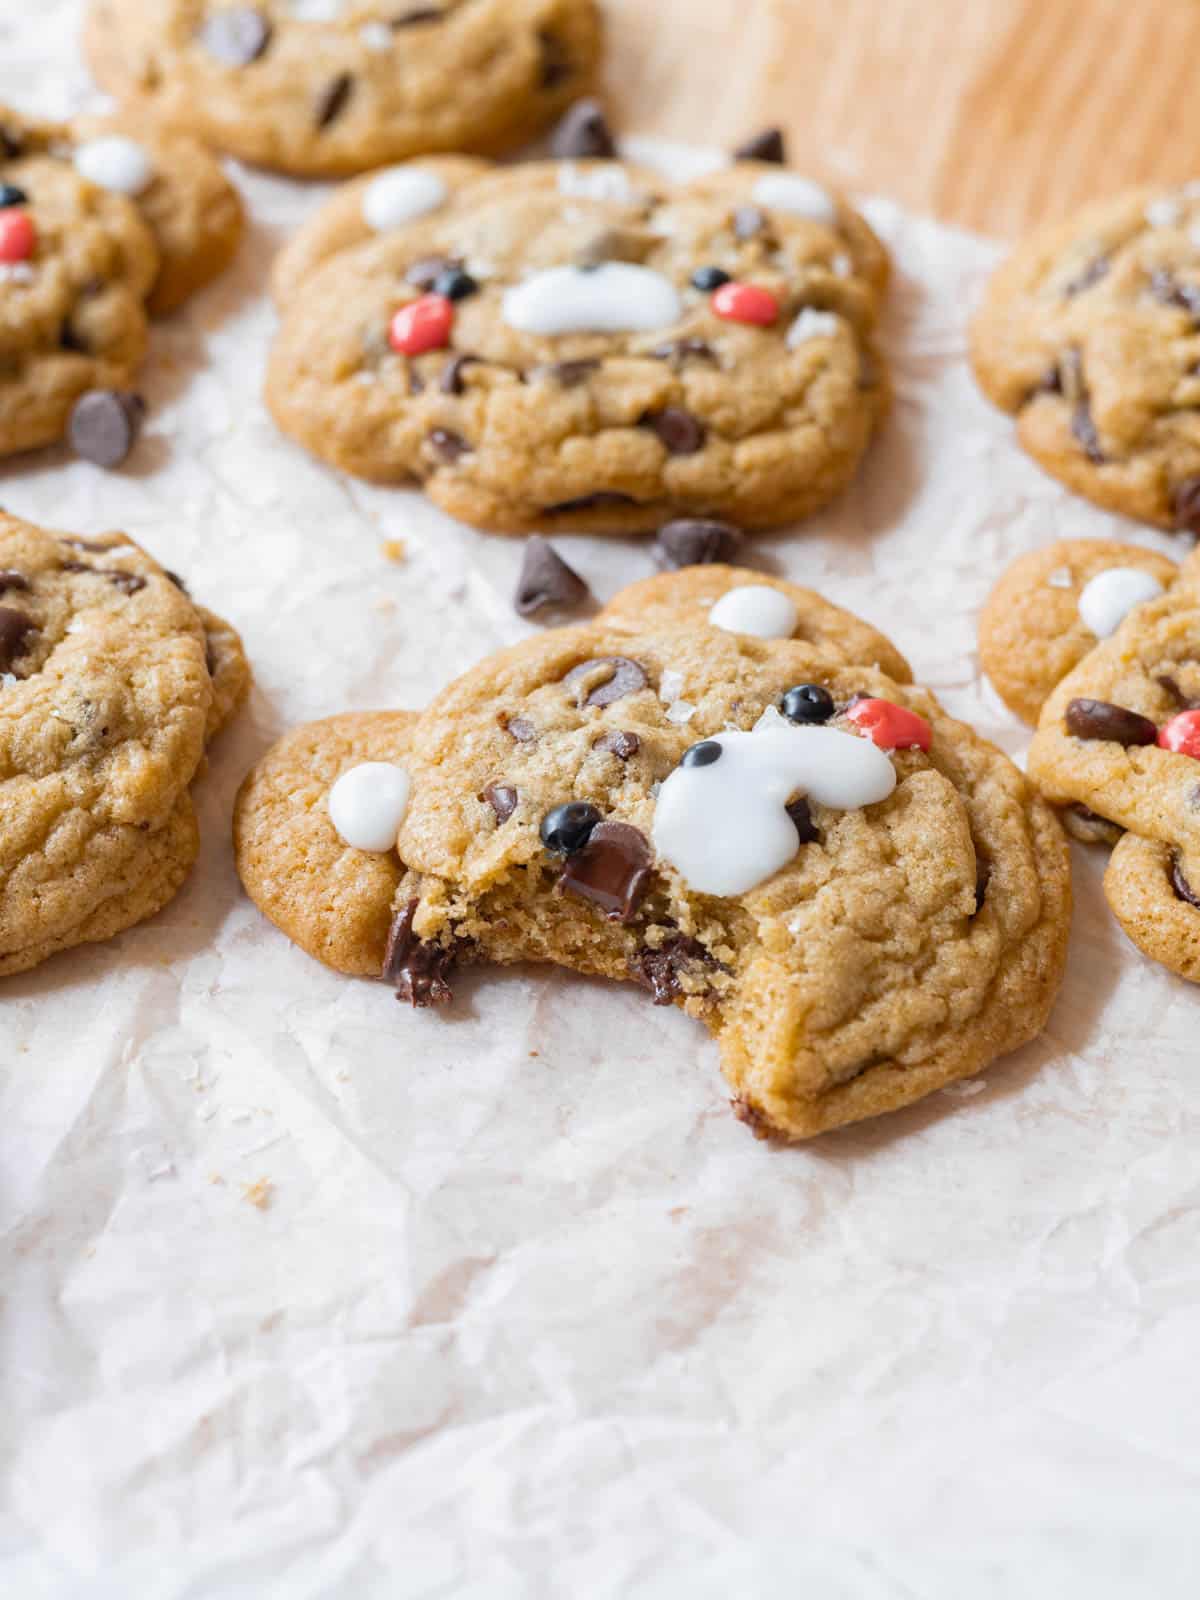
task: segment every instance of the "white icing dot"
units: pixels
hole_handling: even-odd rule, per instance
[[[328,809],[331,820],[342,841],[353,848],[376,853],[388,851],[395,847],[397,835],[407,809],[411,788],[410,775],[400,766],[370,761],[351,768],[340,777],[328,792]]]
[[[834,224],[837,219],[837,209],[834,200],[826,190],[812,180],[796,174],[782,172],[762,175],[754,185],[753,198],[758,205],[828,225]]]
[[[615,202],[629,202],[633,196],[633,188],[628,175],[622,167],[614,165],[599,165],[591,168],[579,166],[571,162],[564,162],[558,169],[557,181],[559,192],[565,196]]]
[[[663,275],[646,267],[623,262],[607,262],[592,268],[565,266],[539,272],[504,293],[503,316],[508,325],[523,333],[547,336],[575,333],[614,333],[659,330],[677,322],[682,314],[682,304],[674,285]]]
[[[839,809],[858,808],[885,800],[896,787],[896,772],[889,758],[870,741],[836,729],[782,724],[750,732],[725,732],[706,742],[720,746],[720,757],[708,765],[678,766],[664,782],[656,806],[652,837],[658,854],[677,869],[696,892],[725,896],[744,894],[787,865],[800,850],[798,834],[785,806],[800,793],[818,804]]]
[[[712,607],[708,615],[711,624],[726,631],[764,638],[787,638],[793,634],[798,620],[797,608],[787,595],[779,589],[764,585],[747,585],[728,590]]]
[[[794,349],[813,338],[830,337],[836,335],[841,325],[841,319],[834,313],[805,307],[799,313],[788,332],[786,340],[788,348]]]
[[[395,41],[395,35],[387,23],[380,21],[369,21],[360,26],[359,37],[365,48],[374,52],[383,53],[391,49]]]
[[[1126,567],[1118,567],[1101,572],[1086,585],[1079,597],[1078,607],[1080,618],[1091,632],[1101,639],[1111,636],[1135,607],[1164,593],[1164,588],[1159,580],[1145,571]]]
[[[382,171],[364,188],[361,205],[363,219],[374,232],[383,233],[436,210],[446,202],[449,192],[444,181],[434,172],[416,166],[399,166]]]
[[[1176,225],[1181,219],[1184,210],[1175,196],[1161,196],[1149,202],[1145,208],[1144,215],[1146,222],[1153,227],[1163,227]]]
[[[136,141],[121,135],[113,134],[95,138],[78,146],[74,153],[74,165],[81,176],[107,190],[131,196],[141,194],[153,179],[154,170],[146,149]]]

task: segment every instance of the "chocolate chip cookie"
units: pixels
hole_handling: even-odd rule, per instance
[[[612,160],[579,158],[471,174],[418,167],[394,170],[339,197],[284,256],[275,280],[284,320],[268,366],[267,400],[281,427],[334,466],[382,482],[418,481],[447,512],[477,526],[504,532],[636,532],[654,529],[678,510],[754,526],[783,525],[825,504],[849,482],[886,407],[888,387],[874,339],[888,259],[866,223],[840,199],[774,164],[743,162],[713,177],[680,186]]]
[[[593,84],[601,51],[601,20],[595,0],[440,0],[433,5],[371,0],[138,0],[91,0],[85,31],[85,49],[95,77],[124,105],[244,160],[298,175],[343,176],[432,151],[500,152],[534,136]]]
[[[122,459],[135,439],[141,413],[128,391],[147,347],[147,317],[169,312],[226,267],[243,230],[239,196],[210,156],[191,140],[161,135],[126,117],[90,118],[67,124],[30,121],[0,107],[0,440],[0,455],[48,444],[69,435],[79,451],[108,466]],[[85,396],[88,403],[79,417],[74,411]]]
[[[341,717],[298,730],[269,753],[245,782],[237,807],[235,840],[242,879],[260,907],[308,951],[348,974],[381,975],[415,1006],[447,1003],[458,964],[536,960],[642,985],[656,1003],[680,1005],[716,1035],[737,1113],[757,1134],[799,1138],[904,1105],[1016,1048],[1044,1025],[1063,971],[1070,905],[1067,847],[1052,812],[1006,757],[945,714],[884,637],[809,591],[740,569],[711,566],[634,585],[590,623],[543,633],[489,659],[451,685],[422,716]]]
[[[992,402],[1017,416],[1018,440],[1045,469],[1096,503],[1161,527],[1200,531],[1200,186],[1190,184],[1174,190],[1139,190],[1088,207],[1067,222],[1035,232],[995,275],[972,326],[972,358],[979,382]]]
[[[1052,802],[1063,807],[1073,833],[1115,845],[1105,878],[1105,896],[1125,931],[1142,951],[1192,982],[1200,982],[1200,686],[1200,554],[1193,554],[1175,573],[1146,565],[1145,552],[1112,545],[1107,569],[1095,569],[1103,545],[1088,551],[1090,577],[1075,604],[1089,616],[1096,643],[1048,694],[1030,752],[1028,774]],[[1068,545],[1063,567],[1079,559]]]
[[[87,540],[47,531],[0,512],[0,977],[28,969],[60,950],[110,937],[153,914],[172,898],[195,861],[199,842],[190,791],[210,741],[246,697],[250,674],[238,637],[229,625],[194,606],[177,580],[121,533]]]

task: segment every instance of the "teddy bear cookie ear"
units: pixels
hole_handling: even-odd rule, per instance
[[[1136,605],[1161,595],[1179,576],[1178,563],[1150,549],[1103,540],[1061,541],[1018,558],[999,580],[984,607],[979,623],[979,650],[982,669],[1006,705],[1025,721],[1035,724],[1044,703],[1058,683],[1080,663],[1099,641],[1110,636]]]

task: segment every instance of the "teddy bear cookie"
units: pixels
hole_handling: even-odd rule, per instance
[[[532,637],[468,670],[421,715],[385,713],[334,718],[290,733],[247,777],[235,811],[235,847],[243,882],[259,906],[307,951],[347,974],[382,977],[415,1006],[447,1003],[458,964],[538,960],[643,986],[656,1003],[680,1005],[716,1036],[737,1113],[756,1133],[797,1139],[910,1103],[1026,1042],[1044,1025],[1063,971],[1071,900],[1067,846],[1051,810],[1004,755],[945,714],[885,637],[807,589],[742,570],[714,565],[661,575],[626,590],[592,621]]]
[[[240,239],[243,219],[239,196],[210,155],[189,139],[157,133],[124,116],[79,119],[69,124],[34,122],[0,107],[0,356],[0,455],[41,446],[69,436],[78,453],[107,467],[124,458],[136,436],[141,418],[140,403],[128,391],[146,350],[148,317],[169,313],[228,266]]]
[[[425,153],[457,150],[499,152],[531,138],[593,85],[602,48],[601,17],[595,0],[440,0],[434,5],[392,0],[266,0],[92,0],[85,25],[84,48],[97,81],[123,104],[165,127],[180,130],[241,159],[301,176],[342,176]]]
[[[1006,576],[983,616],[994,645],[983,656],[1004,697],[1026,716],[1043,701],[1028,764],[1029,777],[1062,812],[1070,831],[1085,841],[1114,845],[1105,878],[1105,896],[1126,933],[1143,952],[1185,978],[1200,982],[1200,644],[1200,553],[1178,566],[1141,548],[1099,541],[1071,541],[1023,558]],[[1002,652],[996,645],[999,612],[1008,611]],[[1026,669],[1011,666],[1014,655],[1027,658]]]
[[[233,628],[191,602],[181,584],[122,533],[87,540],[47,531],[0,512],[0,977],[27,970],[63,949],[108,938],[155,913],[175,896],[196,858],[200,841],[190,792],[209,744],[247,696],[250,670]]]
[[[1068,221],[1036,231],[994,275],[971,329],[971,351],[976,376],[989,400],[1016,417],[1019,442],[1048,472],[1099,505],[1163,527],[1200,531],[1200,243],[1200,184],[1173,189],[1141,189],[1089,206]]]
[[[496,531],[627,533],[651,530],[677,512],[722,518],[750,527],[786,524],[823,506],[849,482],[886,407],[888,387],[874,339],[888,259],[866,223],[841,200],[800,175],[754,160],[682,186],[610,158],[583,155],[497,170],[417,164],[388,170],[338,196],[285,253],[274,276],[283,319],[270,361],[265,395],[279,426],[333,466],[381,482],[419,481],[436,504],[465,522]],[[594,120],[578,147],[596,147]]]

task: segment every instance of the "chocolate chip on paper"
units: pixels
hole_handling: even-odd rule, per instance
[[[616,144],[599,101],[593,98],[586,98],[575,103],[561,119],[551,138],[551,152],[557,159],[611,159],[617,156]]]
[[[521,571],[514,599],[514,607],[520,616],[530,617],[545,609],[564,609],[579,605],[591,595],[584,579],[569,566],[546,539],[535,535],[526,541]]]
[[[99,389],[88,391],[79,397],[71,413],[68,426],[68,439],[77,456],[105,468],[115,467],[126,459],[139,437],[146,406],[139,394]]]
[[[733,152],[734,159],[738,161],[757,161],[778,164],[786,164],[786,149],[783,131],[777,125],[762,130],[735,148]]]

